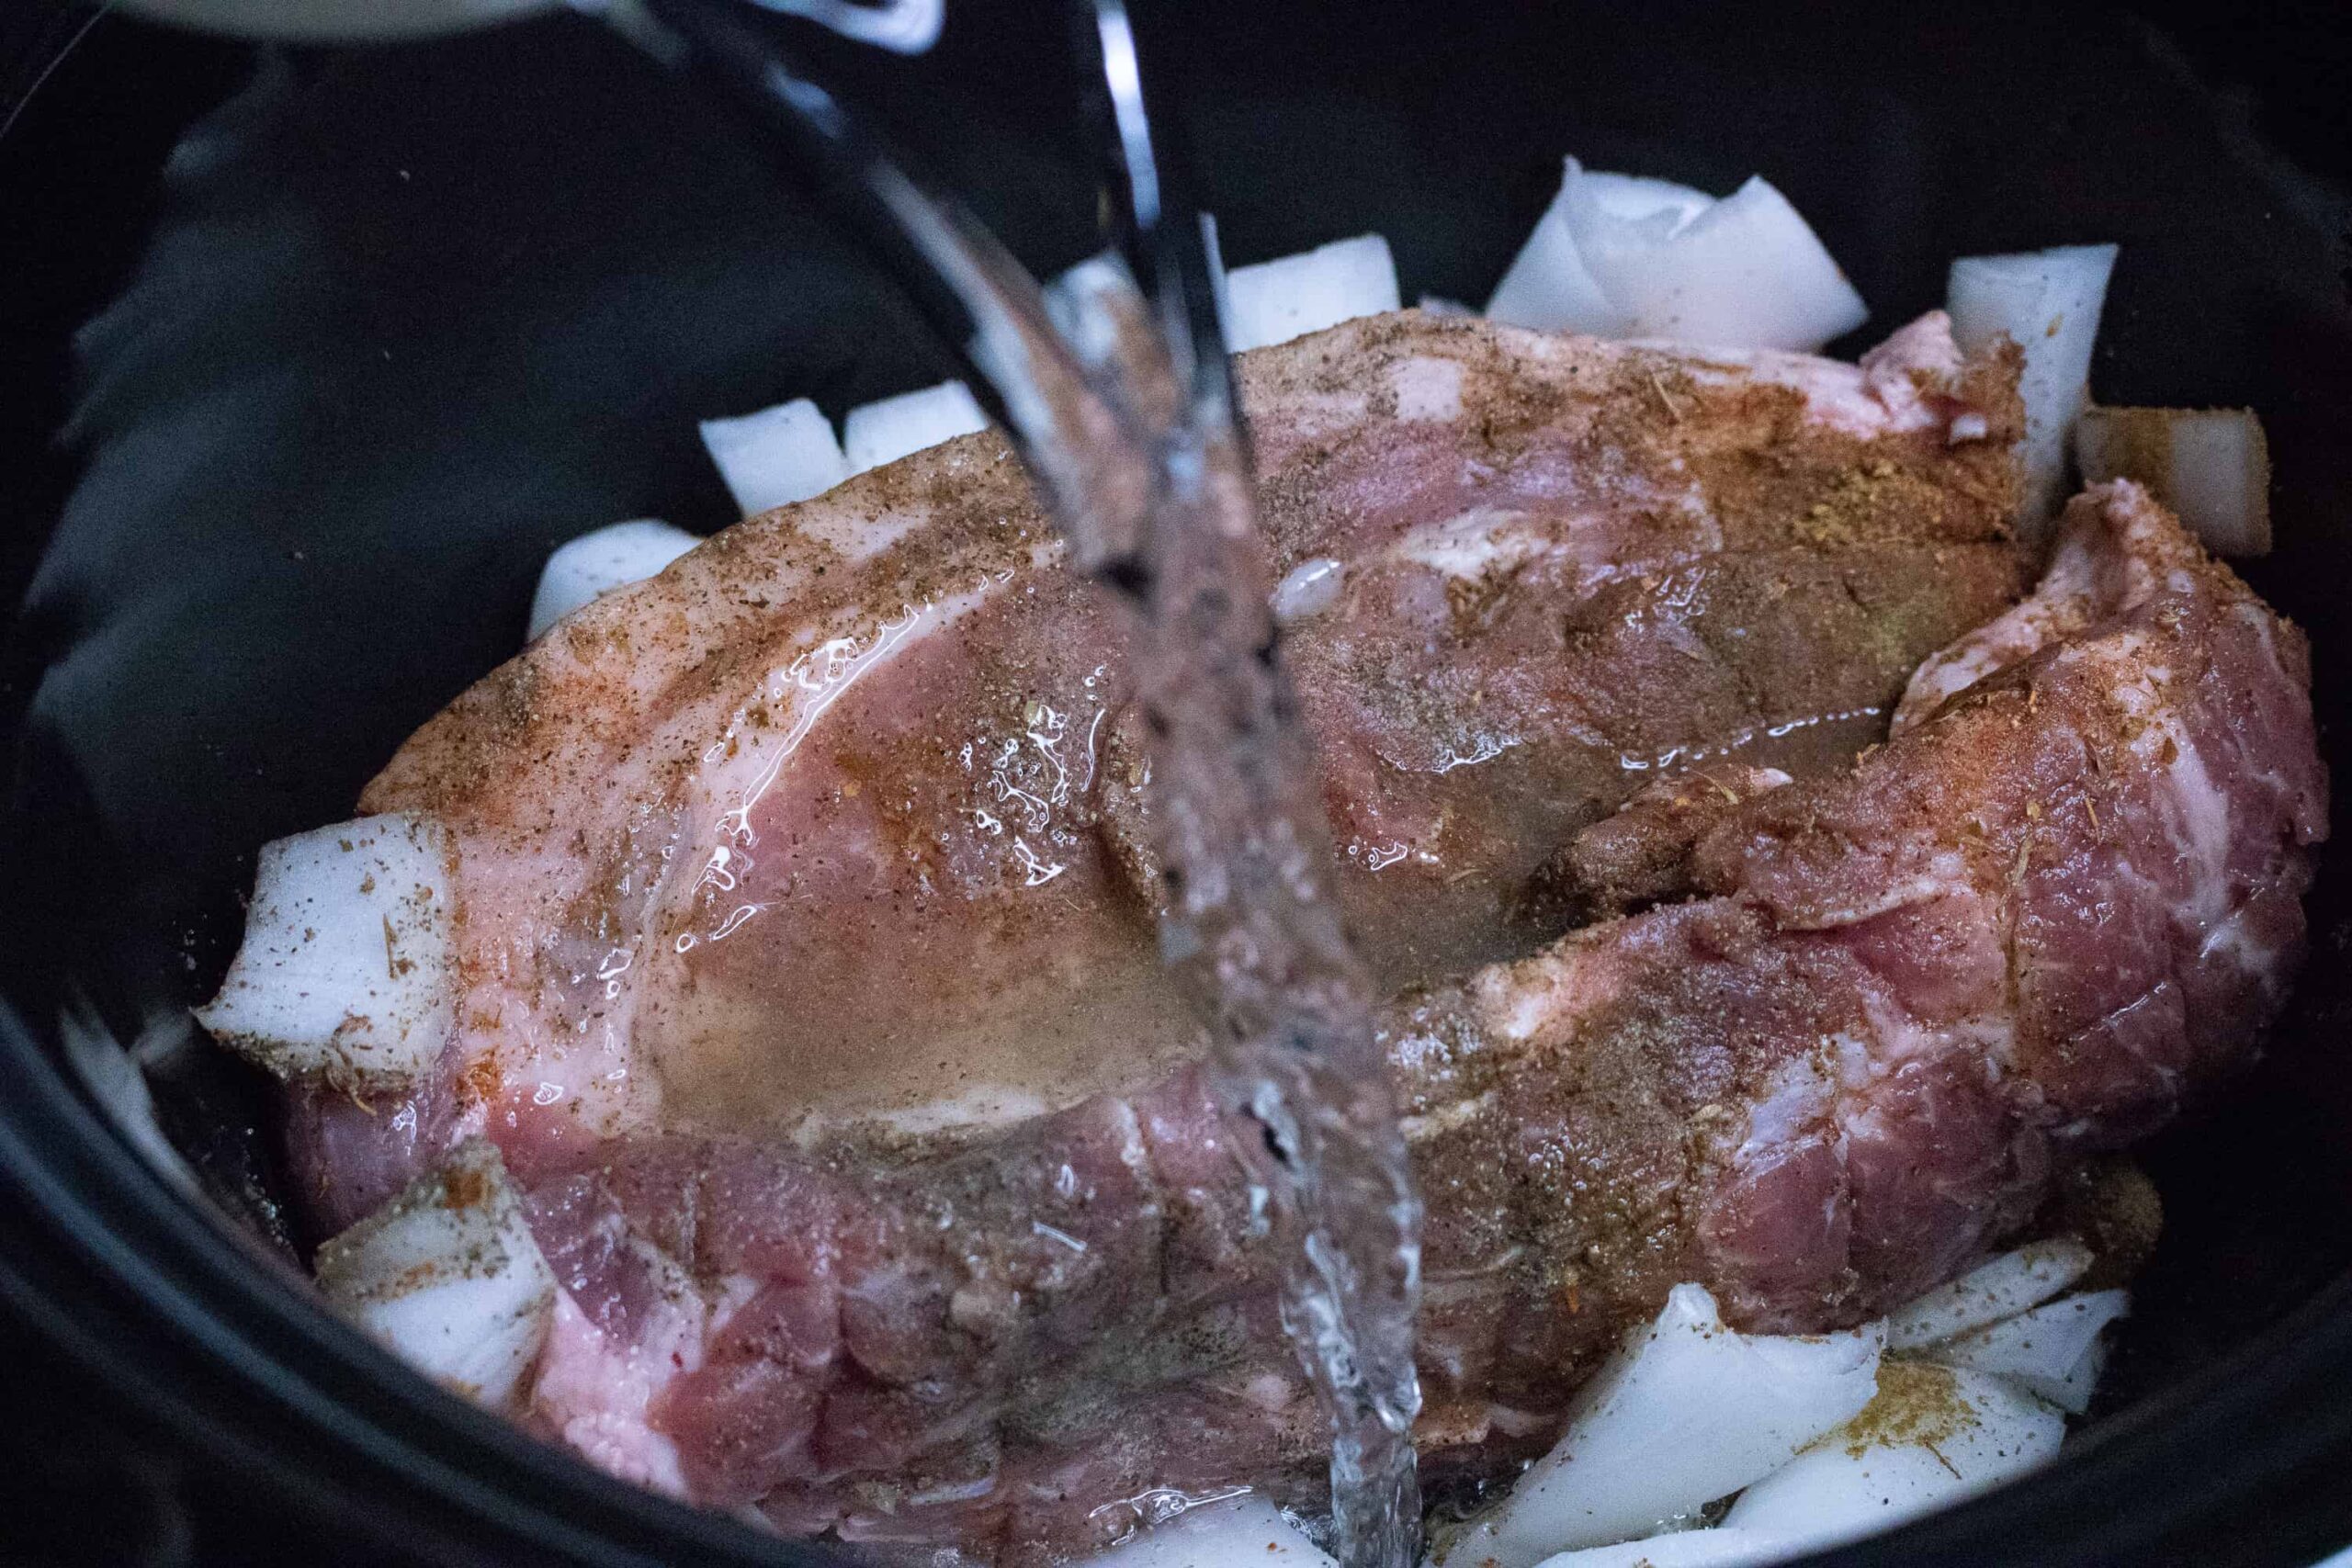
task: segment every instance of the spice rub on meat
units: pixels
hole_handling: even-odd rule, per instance
[[[2083,1160],[2147,1132],[2250,1050],[2297,962],[2310,852],[2325,822],[2302,639],[2129,485],[2079,499],[2031,595],[2007,530],[2019,494],[2015,350],[1963,361],[1940,314],[1906,326],[1860,364],[1606,344],[1409,314],[1353,323],[1240,359],[1287,652],[1321,761],[1349,918],[1389,994],[1380,1025],[1427,1211],[1419,1445],[1433,1472],[1488,1472],[1541,1445],[1594,1359],[1682,1280],[1704,1282],[1741,1327],[1802,1331],[1856,1322],[1949,1277],[2013,1230]],[[1023,1559],[1115,1537],[1157,1488],[1314,1487],[1326,1432],[1279,1330],[1270,1248],[1155,946],[1145,751],[1132,734],[1120,612],[1072,570],[1007,448],[988,433],[947,444],[744,525],[570,617],[413,737],[362,799],[447,839],[448,1034],[413,1079],[288,1085],[293,1167],[318,1224],[341,1229],[474,1137],[492,1141],[553,1283],[545,1337],[514,1394],[523,1417],[615,1473],[800,1532]]]
[[[1963,660],[1975,678],[1911,707],[1890,739],[1839,773],[1773,786],[1726,805],[1683,850],[1683,900],[1575,931],[1531,955],[1397,998],[1381,1026],[1425,1203],[1421,1450],[1432,1473],[1490,1472],[1545,1440],[1579,1379],[1680,1280],[1704,1282],[1741,1327],[1802,1333],[1859,1322],[1950,1277],[2016,1228],[2086,1157],[2143,1134],[2245,1055],[2281,1000],[2301,948],[2301,897],[2326,817],[2301,639],[2135,488],[2116,484],[2075,501],[2036,595],[1923,670],[1915,695]],[[714,1505],[756,1505],[784,1529],[1032,1561],[1115,1538],[1156,1492],[1247,1484],[1308,1502],[1320,1482],[1320,1413],[1275,1325],[1274,1259],[1199,1073],[1185,1070],[985,1134],[953,1152],[892,1159],[735,1135],[641,1134],[522,1165],[537,1233],[568,1291],[533,1393],[532,1416],[613,1466]]]
[[[1150,795],[1126,708],[1123,625],[1104,594],[1072,572],[1017,463],[992,432],[952,442],[726,531],[661,574],[579,611],[419,731],[366,793],[364,809],[428,812],[459,844],[459,1032],[412,1127],[489,1125],[506,1141],[575,1145],[654,1126],[826,1135],[852,1122],[908,1132],[1002,1122],[1147,1081],[1192,1054],[1194,1024],[1159,967],[1139,819]],[[1941,315],[1923,317],[1856,367],[1792,355],[1705,355],[1407,314],[1356,322],[1238,359],[1293,668],[1324,767],[1349,916],[1375,972],[1399,986],[1529,951],[1558,930],[1535,886],[1558,849],[1666,766],[1716,754],[1804,772],[1872,734],[1921,658],[2008,604],[2022,585],[2006,525],[2016,499],[2014,359],[1961,360]],[[345,1215],[364,1209],[414,1156],[324,1096],[300,1123]]]

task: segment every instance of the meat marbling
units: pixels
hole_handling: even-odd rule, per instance
[[[1706,1282],[1742,1326],[1804,1330],[1855,1321],[1945,1278],[2029,1215],[2067,1161],[2141,1134],[2247,1048],[2291,972],[2323,801],[2301,640],[2138,491],[2116,485],[2076,502],[2041,587],[2013,610],[2014,360],[1961,364],[1939,317],[1907,327],[1859,369],[1786,355],[1734,361],[1401,316],[1244,357],[1269,531],[1297,615],[1288,644],[1327,767],[1353,919],[1399,995],[1383,1026],[1427,1203],[1424,1462],[1476,1471],[1538,1445],[1596,1355],[1684,1279]],[[1323,1434],[1276,1327],[1268,1249],[1154,956],[1115,621],[1069,574],[1001,444],[977,435],[728,532],[659,577],[578,614],[418,734],[363,804],[435,814],[458,844],[458,1029],[438,1072],[394,1108],[296,1087],[296,1152],[326,1223],[353,1218],[468,1133],[500,1143],[562,1290],[527,1416],[618,1474],[847,1540],[1051,1553],[1114,1536],[1171,1492],[1312,1481]],[[1680,900],[1558,936],[1561,913],[1629,899]],[[1894,733],[1855,765],[1835,768],[1894,704]],[[1713,761],[1666,784],[1610,820],[1660,770]],[[1984,413],[1990,440],[1954,440],[1954,414]]]

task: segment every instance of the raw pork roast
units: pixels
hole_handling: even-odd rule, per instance
[[[1665,351],[1408,314],[1357,322],[1240,359],[1286,647],[1322,758],[1351,922],[1392,994],[1382,1025],[1427,1207],[1421,1446],[1432,1474],[1477,1472],[1542,1447],[1581,1375],[1679,1280],[1704,1282],[1740,1326],[1800,1332],[1858,1322],[1947,1279],[2029,1219],[2067,1168],[2145,1133],[2252,1047],[2297,962],[2309,854],[2325,822],[2302,639],[2129,484],[2077,499],[2035,592],[2007,533],[2018,495],[2015,350],[1963,362],[1932,314],[1851,367],[1803,356]],[[340,1230],[487,1138],[551,1273],[513,1407],[607,1468],[712,1506],[756,1506],[786,1530],[1033,1556],[1113,1539],[1173,1492],[1317,1484],[1323,1429],[1275,1322],[1270,1252],[1154,945],[1148,776],[1127,708],[1119,612],[1069,570],[1014,460],[993,432],[956,440],[721,534],[662,573],[580,610],[424,728],[367,791],[362,809],[435,825],[453,879],[434,1010],[380,1059],[337,1059],[288,1087],[295,1162],[320,1229]],[[220,1005],[272,976],[243,960]]]

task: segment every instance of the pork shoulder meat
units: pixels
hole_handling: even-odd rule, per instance
[[[1159,966],[1148,902],[1146,765],[1126,709],[1123,628],[1106,595],[1076,576],[1002,441],[989,433],[952,442],[721,534],[664,572],[575,614],[419,731],[364,795],[364,810],[422,812],[447,826],[458,848],[458,1036],[413,1116],[387,1122],[323,1093],[298,1121],[328,1223],[341,1224],[382,1201],[451,1127],[487,1125],[514,1156],[663,1126],[828,1138],[835,1129],[1001,1123],[1152,1080],[1194,1055],[1194,1022]],[[2008,604],[2022,585],[2006,526],[2016,496],[2014,363],[1960,360],[1940,314],[1905,329],[1860,367],[1767,354],[1735,362],[1407,314],[1345,326],[1238,360],[1297,685],[1324,763],[1349,915],[1374,969],[1398,986],[1527,952],[1559,930],[1539,876],[1562,845],[1663,767],[1703,752],[1802,769],[1860,745],[1926,655]]]
[[[1684,1279],[1706,1282],[1742,1325],[1802,1330],[1851,1322],[1945,1278],[2026,1216],[2066,1162],[2139,1134],[2251,1043],[2293,967],[2308,846],[2325,820],[2301,639],[2136,491],[2113,486],[2077,502],[2044,582],[2013,608],[2014,361],[1961,362],[1930,316],[1854,367],[1778,355],[1737,362],[1406,316],[1349,326],[1242,360],[1292,654],[1325,762],[1351,913],[1398,993],[1383,1024],[1429,1213],[1422,1348],[1428,1463],[1475,1471],[1539,1444],[1596,1355]],[[435,1071],[357,1110],[341,1089],[295,1088],[297,1160],[329,1225],[363,1213],[463,1135],[500,1144],[558,1284],[551,1332],[520,1396],[532,1420],[615,1472],[805,1532],[1025,1555],[1115,1535],[1158,1489],[1315,1483],[1323,1433],[1273,1322],[1272,1269],[1178,1003],[1157,972],[1136,821],[1150,793],[1123,731],[1119,626],[1060,558],[1002,446],[976,435],[746,525],[566,622],[419,733],[363,804],[432,815],[456,845],[455,1028]],[[1628,896],[1655,907],[1564,935],[1544,922]],[[1679,810],[1670,782],[1609,813],[1666,774],[1722,800]]]
[[[1690,898],[1577,931],[1531,956],[1399,998],[1383,1023],[1429,1213],[1422,1346],[1424,1461],[1441,1472],[1489,1466],[1539,1440],[1594,1359],[1685,1279],[1706,1282],[1743,1326],[1796,1332],[1857,1322],[1946,1279],[2031,1213],[2068,1162],[2143,1133],[2246,1051],[2279,1002],[2299,954],[2309,846],[2324,833],[2325,781],[2314,751],[2302,641],[2135,488],[2113,485],[2073,503],[2052,569],[2033,598],[1924,670],[1915,692],[1977,656],[1973,682],[1922,707],[1848,773],[1767,789],[1709,821],[1687,852]],[[803,1154],[741,1134],[636,1136],[548,1163],[533,1175],[536,1227],[569,1292],[538,1376],[537,1416],[611,1461],[654,1453],[692,1497],[763,1506],[787,1529],[1025,1554],[1082,1546],[1125,1527],[1157,1489],[1317,1483],[1320,1424],[1272,1323],[1272,1268],[1199,1076],[1183,1069],[1133,1093],[1097,1096],[928,1159]],[[634,1346],[684,1346],[684,1367],[646,1399]]]

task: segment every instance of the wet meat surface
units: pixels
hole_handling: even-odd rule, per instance
[[[462,1027],[449,1066],[448,1113],[510,1141],[586,1143],[647,1126],[827,1136],[855,1122],[912,1132],[1017,1120],[1146,1081],[1193,1053],[1193,1023],[1160,972],[1152,927],[1148,780],[1126,698],[1124,626],[1101,592],[1074,576],[1006,448],[990,434],[953,442],[722,534],[665,572],[576,614],[420,731],[366,794],[365,809],[431,811],[460,841]],[[1860,368],[1787,355],[1728,361],[1407,314],[1340,328],[1239,360],[1294,670],[1323,759],[1349,915],[1374,970],[1398,987],[1528,951],[1558,931],[1530,890],[1558,849],[1654,774],[1703,754],[1804,769],[1862,743],[1925,655],[2002,609],[2022,586],[2005,527],[2017,480],[2002,437],[2019,419],[2007,361],[1961,362],[1939,316],[1905,329]],[[1951,420],[1980,412],[1989,436],[1954,442]]]
[[[1422,1348],[1425,1458],[1438,1473],[1487,1469],[1539,1441],[1585,1370],[1679,1280],[1704,1281],[1744,1327],[1805,1332],[1860,1321],[1950,1276],[2019,1224],[2085,1157],[2143,1134],[2247,1055],[2299,961],[2309,853],[2325,821],[2301,641],[2138,491],[2115,485],[2074,503],[2052,572],[2024,610],[2039,626],[1840,775],[1776,785],[1726,805],[1683,851],[1684,899],[1577,931],[1529,957],[1400,998],[1384,1026],[1429,1213]],[[1102,1096],[931,1156],[806,1154],[741,1136],[627,1138],[530,1171],[543,1241],[595,1333],[559,1340],[542,1371],[537,1417],[579,1441],[601,1421],[663,1459],[656,1477],[713,1504],[759,1503],[787,1529],[1036,1556],[1117,1535],[1158,1489],[1316,1483],[1320,1424],[1272,1324],[1272,1261],[1198,1075],[1182,1070],[1136,1093]],[[611,1399],[646,1337],[679,1361],[639,1403]]]
[[[2078,500],[2039,589],[2017,602],[2014,358],[1962,363],[1931,315],[1853,367],[1785,355],[1714,358],[1405,315],[1339,329],[1242,359],[1290,656],[1321,753],[1351,918],[1393,995],[1383,1026],[1428,1211],[1421,1444],[1432,1472],[1482,1472],[1539,1446],[1592,1360],[1681,1280],[1706,1282],[1742,1326],[1802,1330],[1854,1322],[1947,1277],[2016,1226],[2080,1161],[2146,1132],[2250,1050],[2297,962],[2309,852],[2325,821],[2301,639],[2129,486]],[[562,1289],[527,1418],[616,1473],[803,1533],[1035,1556],[1117,1536],[1165,1489],[1316,1484],[1324,1433],[1278,1329],[1265,1239],[1153,945],[1148,777],[1131,730],[1115,613],[1072,574],[1001,444],[968,436],[742,526],[568,620],[419,732],[368,792],[365,809],[430,811],[458,842],[458,1028],[432,1079],[397,1102],[297,1086],[289,1122],[315,1219],[329,1229],[364,1213],[460,1136],[499,1143]]]

